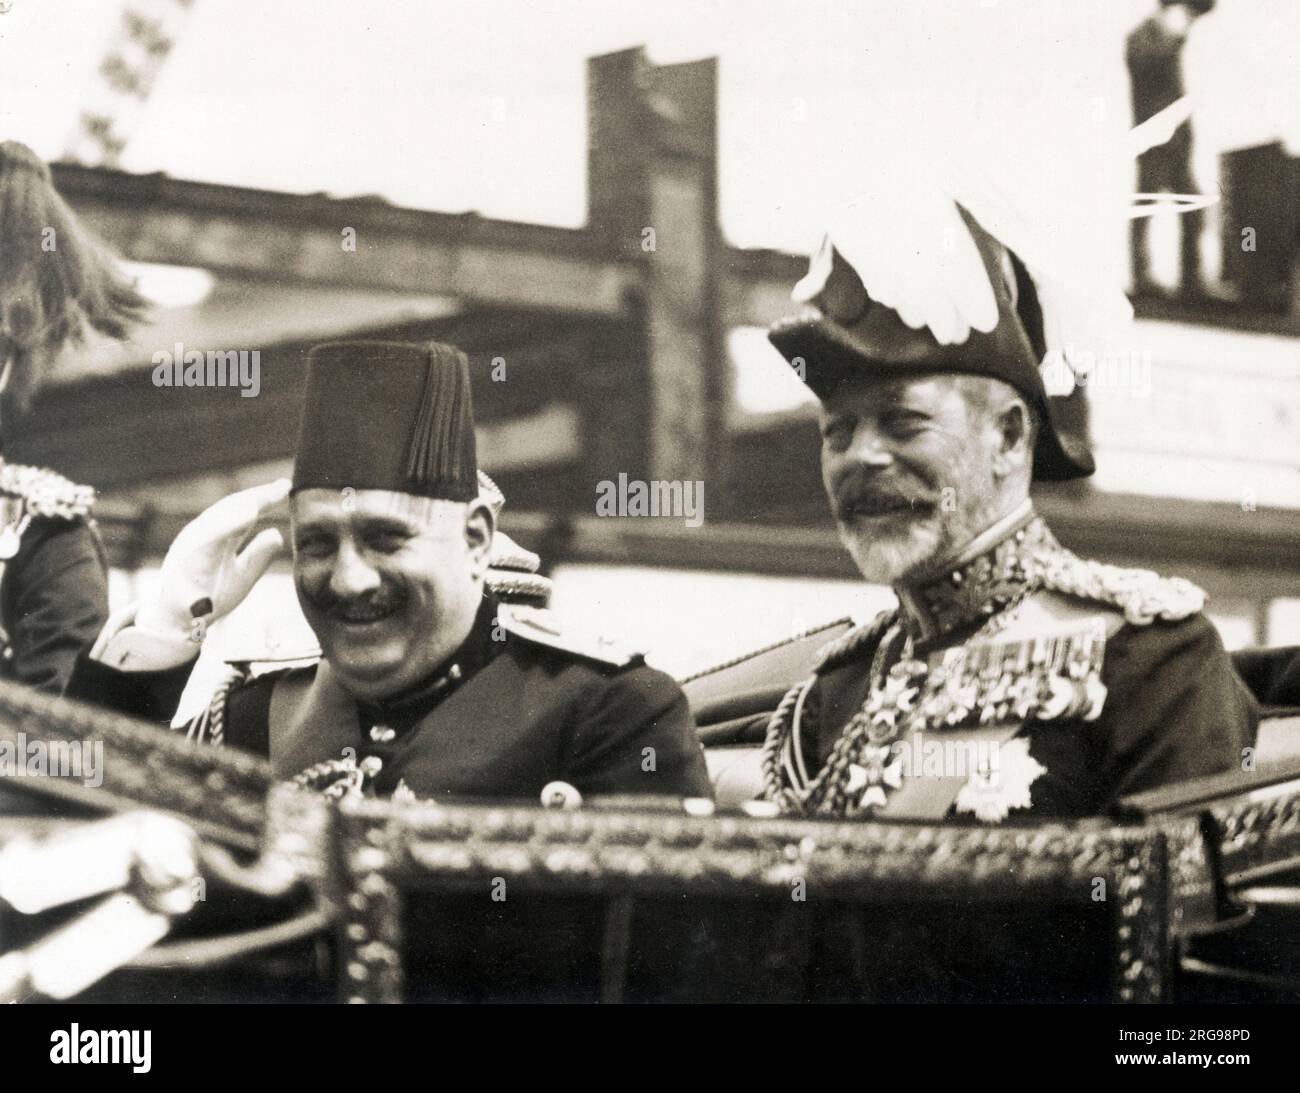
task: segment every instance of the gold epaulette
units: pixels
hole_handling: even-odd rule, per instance
[[[536,573],[540,567],[540,556],[522,547],[502,531],[498,530],[495,534],[490,553],[489,564],[490,568],[528,573]]]
[[[1046,558],[1040,578],[1040,587],[1062,594],[1119,609],[1128,623],[1135,625],[1149,625],[1157,619],[1174,621],[1190,617],[1204,609],[1206,593],[1190,581],[1176,577],[1163,577],[1150,570],[1121,567],[1081,558],[1062,548]]]
[[[583,658],[616,667],[625,667],[642,658],[644,653],[614,639],[589,633],[576,633],[559,622],[553,613],[546,609],[503,603],[498,607],[498,620],[507,633],[536,644],[570,653]]]
[[[95,492],[92,487],[74,483],[56,472],[43,468],[3,462],[0,466],[0,494],[23,500],[26,513],[70,519],[88,516],[94,503]]]
[[[544,607],[549,601],[552,589],[550,580],[540,575],[490,568],[485,576],[485,587],[492,596],[498,600],[506,603]]]
[[[496,598],[505,602],[541,607],[546,607],[552,591],[552,581],[539,573],[540,557],[520,546],[499,530],[494,538],[485,579],[486,590]]]

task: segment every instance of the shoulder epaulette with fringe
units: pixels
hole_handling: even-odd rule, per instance
[[[615,667],[624,667],[640,659],[645,653],[613,639],[590,633],[577,632],[559,622],[554,614],[546,609],[502,603],[498,611],[498,620],[507,633],[521,638],[527,641]]]
[[[1150,570],[1123,567],[1081,558],[1061,548],[1047,558],[1039,581],[1040,587],[1068,596],[1112,607],[1122,611],[1126,622],[1135,625],[1148,625],[1157,620],[1176,621],[1192,616],[1203,610],[1206,600],[1206,593],[1190,581],[1177,577],[1163,577]]]
[[[44,468],[0,462],[0,495],[21,499],[27,512],[33,515],[60,517],[68,519],[88,516],[93,506],[95,495],[93,487],[76,484],[56,472]]]
[[[520,546],[498,529],[494,538],[485,579],[485,587],[490,594],[504,602],[536,607],[547,607],[553,586],[550,579],[540,574],[540,559],[538,555]]]

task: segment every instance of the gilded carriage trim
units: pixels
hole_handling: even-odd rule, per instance
[[[343,980],[349,997],[365,1000],[395,999],[401,992],[402,894],[503,875],[513,884],[627,896],[658,892],[710,894],[737,888],[783,894],[792,878],[802,878],[823,893],[867,906],[901,898],[934,905],[981,898],[1056,902],[1091,907],[1110,921],[1114,939],[1112,981],[1118,1001],[1164,1001],[1177,937],[1214,925],[1215,864],[1227,889],[1266,871],[1293,866],[1300,854],[1300,780],[1253,778],[1242,792],[1213,797],[1184,814],[1161,815],[1141,826],[1088,822],[1005,828],[686,816],[677,814],[574,812],[363,801],[339,805],[287,788],[271,788],[266,763],[225,749],[198,748],[155,727],[15,687],[0,687],[0,740],[25,732],[49,740],[102,739],[113,757],[99,790],[43,779],[42,792],[73,797],[94,809],[157,808],[180,814],[201,833],[230,845],[264,848],[259,864],[278,863],[277,871],[306,879],[337,917],[342,952],[362,977]]]
[[[348,1003],[398,1003],[402,1001],[403,983],[401,956],[403,941],[402,913],[403,901],[393,877],[393,855],[390,849],[391,833],[379,826],[366,831],[361,841],[344,846],[345,868],[353,881],[343,899],[343,909],[338,931],[341,943],[339,974],[341,994]]]
[[[160,732],[157,726],[94,707],[48,696],[22,686],[0,686],[0,739],[15,738],[20,731],[45,742],[98,740],[104,744],[103,784],[88,790],[72,779],[41,779],[42,793],[78,800],[97,811],[148,806],[180,815],[199,832],[237,846],[256,846],[266,818],[266,794],[271,785],[270,766],[260,758],[232,749],[196,747],[179,733]]]
[[[1167,842],[1163,833],[1157,831],[1129,844],[1114,847],[1114,883],[1119,903],[1115,928],[1114,996],[1116,1001],[1127,1003],[1163,1003],[1170,999],[1172,954],[1169,943]]]
[[[1255,789],[1243,798],[1239,796],[1210,806],[1209,812],[1221,834],[1222,867],[1227,878],[1252,879],[1277,871],[1282,863],[1293,865],[1300,859],[1300,793],[1293,792],[1287,783],[1278,786]]]
[[[1169,913],[1168,928],[1171,936],[1188,936],[1216,924],[1219,895],[1200,817],[1196,815],[1183,816],[1162,818],[1157,824],[1166,838],[1167,852],[1168,908]]]
[[[823,896],[869,906],[900,898],[922,903],[984,898],[1047,899],[1096,908],[1110,915],[1115,942],[1111,977],[1116,1001],[1165,1001],[1169,992],[1166,839],[1157,827],[1055,826],[1010,829],[797,820],[555,811],[519,807],[465,806],[349,799],[338,806],[349,911],[342,937],[345,983],[354,1001],[399,1001],[401,972],[389,956],[401,937],[402,892],[507,877],[511,890],[615,894],[628,897],[749,890],[785,893],[797,878]]]

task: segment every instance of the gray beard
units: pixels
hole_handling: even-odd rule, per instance
[[[893,585],[915,572],[922,570],[950,551],[948,528],[937,519],[910,523],[903,532],[868,535],[867,531],[852,524],[838,523],[838,531],[843,544],[868,582]]]

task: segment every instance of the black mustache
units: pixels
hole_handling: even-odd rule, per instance
[[[844,487],[836,492],[832,500],[835,518],[843,520],[858,516],[871,516],[906,510],[928,510],[935,504],[930,498],[895,487],[877,484],[869,485],[856,484]]]
[[[362,596],[344,597],[337,596],[325,589],[312,593],[304,591],[304,599],[320,613],[345,622],[371,622],[393,613],[405,605],[408,598],[405,592],[385,586],[376,591]]]

